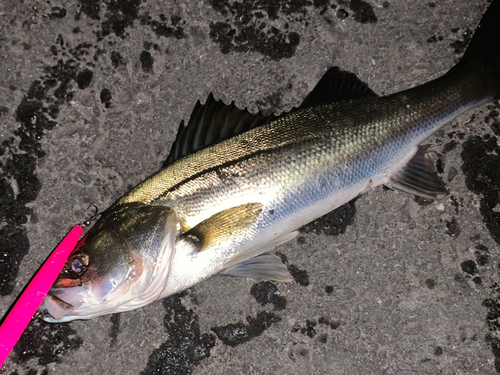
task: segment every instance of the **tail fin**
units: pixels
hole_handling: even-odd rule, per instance
[[[489,82],[489,86],[494,90],[494,99],[500,99],[500,0],[494,0],[485,13],[459,65],[467,64],[476,69],[480,69]]]

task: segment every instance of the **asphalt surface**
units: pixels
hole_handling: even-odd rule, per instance
[[[489,2],[476,0],[410,1],[231,1],[75,0],[25,1],[0,1],[0,317],[4,316],[32,275],[71,226],[93,215],[92,203],[103,210],[134,185],[159,169],[166,157],[181,119],[187,120],[196,101],[205,99],[210,92],[228,103],[234,99],[238,107],[278,113],[299,104],[330,65],[352,72],[379,94],[388,94],[423,83],[446,72],[460,57]],[[375,374],[491,374],[500,373],[500,289],[499,285],[500,217],[498,208],[500,185],[499,105],[489,105],[461,116],[428,140],[433,158],[450,194],[428,205],[406,194],[378,187],[335,212],[303,228],[297,239],[277,249],[296,279],[291,284],[260,282],[216,276],[184,293],[132,312],[65,324],[48,324],[34,319],[0,372],[0,374]]]

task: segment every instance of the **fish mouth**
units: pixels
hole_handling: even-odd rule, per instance
[[[38,310],[44,313],[43,320],[50,322],[54,322],[58,321],[62,318],[70,313],[74,310],[74,306],[71,304],[66,302],[59,298],[49,291]]]

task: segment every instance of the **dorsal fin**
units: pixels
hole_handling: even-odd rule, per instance
[[[238,109],[232,101],[230,105],[223,104],[222,100],[215,100],[211,93],[203,106],[198,100],[186,127],[183,120],[180,124],[175,142],[173,143],[171,151],[163,166],[164,167],[178,159],[189,154],[256,127],[268,122],[275,118],[275,115],[263,115],[262,113],[252,114],[245,109]]]
[[[179,127],[176,139],[172,146],[171,152],[163,165],[163,168],[180,158],[226,139],[267,123],[287,113],[277,116],[272,114],[267,116],[260,113],[252,114],[245,109],[238,109],[232,101],[228,106],[220,100],[215,100],[211,93],[204,104],[197,101],[187,125],[182,121]],[[293,109],[288,113],[293,112],[304,108],[367,96],[375,96],[376,94],[353,74],[340,70],[337,66],[329,69],[299,107]]]
[[[331,67],[323,76],[313,89],[307,96],[298,108],[301,109],[319,105],[333,103],[362,97],[377,96],[369,87],[366,83],[362,82],[355,74],[344,71],[337,67]]]

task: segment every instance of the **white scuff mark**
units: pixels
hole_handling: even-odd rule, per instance
[[[17,195],[18,196],[20,191],[19,188],[17,181],[18,180],[12,179],[11,178],[10,183],[14,196],[14,199],[17,199]]]

